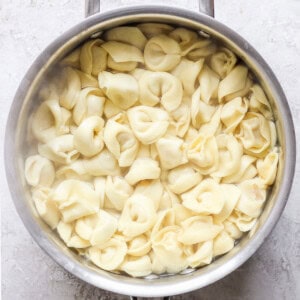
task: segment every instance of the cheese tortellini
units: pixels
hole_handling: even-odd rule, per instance
[[[277,143],[276,120],[266,93],[245,63],[230,50],[212,39],[203,37],[196,31],[160,23],[144,23],[114,27],[100,33],[98,37],[85,42],[60,61],[58,69],[37,94],[39,105],[29,120],[31,145],[24,163],[24,174],[37,212],[45,223],[56,232],[66,246],[72,248],[103,270],[115,272],[124,272],[133,277],[144,277],[152,274],[177,273],[189,268],[197,268],[210,264],[215,258],[230,251],[242,236],[254,227],[267,200],[268,193],[276,179],[277,169],[281,162],[282,150]]]

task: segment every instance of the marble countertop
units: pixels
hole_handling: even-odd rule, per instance
[[[277,226],[256,254],[237,270],[218,282],[200,290],[184,295],[174,297],[174,299],[216,299],[220,300],[235,299],[251,300],[256,299],[282,299],[295,300],[300,298],[300,204],[299,200],[300,186],[300,168],[298,163],[290,199]],[[0,0],[0,127],[0,142],[4,142],[4,130],[9,108],[16,90],[24,74],[38,54],[54,39],[67,29],[81,21],[84,15],[84,2],[79,0]],[[299,148],[300,132],[300,0],[250,0],[246,1],[234,0],[215,0],[216,18],[242,35],[260,52],[273,69],[284,89],[292,110]],[[33,241],[24,227],[13,206],[6,181],[2,161],[0,165],[1,183],[0,193],[2,209],[2,296],[4,300],[33,299],[53,300],[90,299],[128,299],[128,297],[114,294],[98,289],[70,275],[48,257]],[[102,10],[138,3],[148,3],[145,1],[121,0],[102,0]],[[164,4],[176,4],[192,9],[197,9],[197,0],[163,0]],[[159,4],[162,0],[151,0],[152,4]],[[1,145],[1,157],[3,157],[3,145]]]

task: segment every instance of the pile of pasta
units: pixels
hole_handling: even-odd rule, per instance
[[[89,40],[62,60],[57,71],[40,91],[41,104],[32,115],[31,122],[32,133],[36,141],[33,153],[25,161],[25,177],[31,188],[33,201],[40,216],[57,233],[67,246],[73,248],[104,270],[123,272],[135,277],[166,273],[177,273],[183,270],[210,264],[214,258],[231,250],[242,234],[252,229],[263,208],[268,191],[276,176],[279,152],[272,110],[264,91],[244,63],[231,51],[209,38],[205,38],[193,31],[164,24],[143,23],[136,26],[123,26],[108,30],[99,38]]]

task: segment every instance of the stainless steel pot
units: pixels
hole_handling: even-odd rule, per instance
[[[58,38],[39,55],[23,79],[16,94],[9,113],[5,138],[5,161],[6,173],[12,197],[18,212],[26,227],[36,242],[59,264],[71,273],[83,280],[100,288],[127,295],[154,297],[179,294],[201,288],[218,280],[230,273],[242,264],[256,251],[273,229],[279,218],[284,208],[289,195],[293,179],[296,157],[295,134],[291,114],[287,101],[280,85],[273,72],[263,59],[248,42],[235,32],[211,17],[204,14],[178,8],[159,6],[132,6],[103,13],[99,13],[87,18]],[[283,153],[280,162],[277,178],[266,205],[254,229],[246,235],[234,249],[211,264],[192,272],[184,272],[180,274],[160,277],[154,276],[146,279],[134,278],[124,275],[115,274],[100,270],[65,246],[61,240],[39,218],[30,198],[30,194],[24,179],[24,160],[30,144],[26,137],[27,125],[30,113],[36,107],[35,94],[39,86],[49,71],[64,55],[87,39],[99,35],[103,30],[120,25],[139,22],[163,22],[180,26],[184,26],[211,36],[219,40],[234,51],[249,66],[260,81],[268,96],[273,107],[278,134],[278,141]],[[213,1],[199,1],[201,10],[212,15],[213,11]],[[99,1],[87,1],[87,15],[99,11]]]

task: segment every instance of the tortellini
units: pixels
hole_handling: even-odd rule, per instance
[[[126,167],[132,165],[137,155],[139,148],[139,143],[126,121],[124,114],[121,113],[113,117],[107,121],[104,132],[104,140],[105,144],[110,151],[115,157],[118,161],[119,165],[122,167]]]
[[[133,277],[143,277],[153,274],[177,273],[211,264],[218,256],[226,255],[247,232],[254,228],[268,198],[284,153],[277,142],[276,119],[267,95],[258,80],[241,59],[223,45],[190,29],[157,23],[126,24],[97,33],[98,37],[86,41],[59,62],[58,66],[37,92],[37,106],[29,120],[28,153],[24,162],[24,176],[37,213],[48,226],[55,231],[66,246],[74,249],[96,266],[104,270],[120,273],[124,272]]]
[[[168,128],[169,124],[169,116],[167,112],[159,108],[146,106],[137,106],[130,109],[127,112],[128,117],[130,125],[136,137],[144,144],[150,144],[154,143],[161,137],[165,134]]]
[[[246,95],[249,91],[251,84],[251,80],[248,75],[248,69],[246,66],[242,65],[237,65],[220,83],[218,89],[218,98],[220,102],[225,101],[227,101],[239,96],[241,97]]]
[[[130,275],[134,277],[140,277],[149,275],[152,271],[152,265],[150,257],[147,255],[145,255],[141,257],[128,257],[126,258],[124,263],[121,265],[120,269],[124,271]]]
[[[100,204],[100,200],[97,196],[96,192],[90,184],[79,180],[74,180],[70,179],[61,182],[55,189],[52,195],[51,194],[51,199],[57,203],[58,208],[62,215],[63,221],[68,223],[75,220],[95,213],[99,210]]]
[[[127,109],[133,105],[138,99],[138,84],[134,77],[128,74],[118,73],[115,74],[105,71],[99,73],[98,77],[99,81],[99,87],[103,90],[105,94],[114,104],[122,109]]]
[[[105,98],[103,93],[100,89],[88,87],[81,90],[78,100],[75,105],[73,111],[73,119],[76,124],[76,125],[80,125],[81,122],[86,118],[90,116],[102,116],[104,110]]]
[[[104,42],[99,39],[94,39],[84,44],[81,49],[80,54],[80,66],[82,71],[88,74],[92,75],[97,76],[100,71],[104,71],[106,69],[107,65],[107,53],[101,46]]]
[[[219,163],[219,157],[218,146],[217,141],[215,136],[198,135],[196,139],[191,142],[188,149],[187,154],[189,161],[195,165],[200,173],[206,175],[211,173],[217,170]]]
[[[188,95],[192,95],[195,90],[197,82],[197,78],[202,68],[204,63],[204,59],[200,59],[199,61],[194,62],[184,58],[181,61],[172,72],[173,75],[180,79],[180,80],[182,84],[184,93]]]
[[[125,177],[125,178],[129,184],[134,185],[138,182],[142,180],[149,179],[158,179],[160,175],[161,171],[158,162],[150,158],[138,158],[133,163]]]
[[[218,234],[218,236],[214,239],[213,246],[213,255],[216,256],[221,255],[225,253],[230,251],[234,246],[234,240],[225,230]]]
[[[180,80],[174,76],[166,72],[153,72],[145,71],[139,80],[140,94],[140,102],[144,105],[153,106],[159,103],[168,111],[172,111],[178,108],[181,103],[183,94],[182,86]]]
[[[137,67],[137,63],[143,63],[144,59],[141,50],[133,46],[128,44],[115,41],[110,41],[102,44],[102,46],[108,54],[107,66],[114,70],[123,72],[127,71],[131,71]]]
[[[118,226],[118,223],[116,219],[108,213],[103,210],[99,210],[98,213],[78,219],[75,224],[75,230],[79,237],[90,242],[91,245],[102,245],[109,241],[110,239],[116,231]]]
[[[150,252],[151,248],[151,242],[149,238],[146,234],[145,234],[134,237],[132,240],[131,239],[128,243],[128,249],[127,253],[132,256],[137,256],[135,257],[143,256]]]
[[[177,136],[183,138],[189,129],[191,117],[190,106],[190,101],[188,97],[184,97],[180,106],[175,110],[170,113],[170,122],[169,129],[172,128]]]
[[[197,244],[198,243],[208,241],[214,239],[223,228],[223,225],[214,224],[212,216],[205,216],[201,215],[199,216],[191,217],[182,222],[182,230],[178,236],[178,240],[184,244],[189,245]]]
[[[204,65],[199,76],[200,99],[205,103],[207,104],[211,104],[213,100],[217,98],[217,94],[220,80],[219,79],[218,75],[211,70],[208,66]]]
[[[54,162],[62,164],[69,164],[74,161],[78,158],[80,154],[78,150],[76,149],[75,148],[74,141],[74,137],[71,133],[66,135],[61,135],[49,140],[47,143],[38,145],[38,151],[41,156],[45,157]]]
[[[83,155],[87,157],[91,157],[95,155],[101,151],[104,145],[103,140],[102,133],[104,124],[104,120],[97,116],[92,116],[85,119],[77,128],[74,133],[74,147]]]
[[[182,194],[196,185],[201,181],[202,177],[197,170],[190,165],[183,165],[178,167],[171,170],[168,174],[168,185],[171,191],[177,194]]]
[[[133,193],[133,189],[131,185],[127,183],[127,182],[123,177],[117,176],[108,176],[106,181],[105,188],[105,192],[107,197],[112,204],[115,209],[119,211],[122,211],[126,202],[129,197]]]
[[[58,99],[52,98],[50,97],[56,97],[53,95],[49,97],[50,99],[42,103],[32,117],[32,131],[34,136],[41,142],[47,142],[48,140],[57,136],[69,133],[70,129],[70,122],[71,114],[68,110],[63,107],[60,107]]]
[[[216,137],[216,141],[218,146],[219,159],[218,164],[218,168],[211,176],[218,177],[224,177],[235,173],[239,170],[240,162],[243,152],[243,148],[234,136],[225,134],[221,134]]]
[[[222,107],[221,116],[221,120],[226,127],[225,132],[228,133],[232,133],[243,119],[248,109],[248,103],[245,99],[245,98],[238,97],[228,102]]]
[[[216,255],[213,251],[213,242],[211,241],[206,241],[206,242],[194,244],[195,245],[189,245],[185,246],[184,250],[186,257],[187,255],[187,260],[190,266],[193,268],[201,266],[208,264],[212,261],[213,254]]]
[[[143,50],[147,41],[146,37],[144,35],[140,29],[136,27],[126,26],[121,26],[119,27],[113,28],[107,31],[104,35],[106,40],[109,41],[116,41],[125,43],[136,47],[141,50]]]
[[[212,117],[216,110],[217,109],[213,106],[208,104],[200,99],[201,90],[200,86],[194,93],[192,96],[191,109],[191,121],[194,128],[199,129],[200,129],[201,125],[210,121]]]
[[[272,185],[274,181],[276,176],[277,166],[279,159],[279,154],[275,152],[270,152],[262,161],[261,159],[257,161],[257,168],[259,176],[263,182],[263,183],[268,185]]]
[[[86,248],[90,246],[89,240],[85,240],[78,236],[76,232],[75,233],[74,223],[68,223],[61,221],[60,221],[56,228],[58,233],[61,238],[66,244],[69,247],[71,247],[79,249]]]
[[[34,187],[39,186],[44,186],[46,187],[51,186],[55,178],[55,170],[54,166],[52,162],[46,158],[39,155],[34,155],[27,158],[25,164],[25,177],[29,185],[34,186]]]
[[[120,218],[119,221],[119,225],[118,229],[126,236],[133,237],[140,235],[144,233],[152,228],[156,219],[155,207],[151,199],[139,193],[133,195],[127,200]]]
[[[261,114],[252,112],[248,112],[242,121],[237,129],[237,138],[243,143],[244,150],[247,154],[252,155],[258,157],[264,156],[267,150],[273,146],[274,138],[274,124],[266,120]]]
[[[88,249],[88,253],[87,255],[95,265],[105,270],[114,270],[118,268],[123,262],[126,255],[127,250],[127,246],[124,237],[117,236],[112,238],[104,244],[100,246],[95,246]]]
[[[158,260],[163,267],[166,272],[171,273],[176,273],[186,268],[188,264],[183,250],[183,246],[178,238],[181,229],[180,226],[167,226],[161,230],[153,237],[152,241],[154,254],[155,254]]]
[[[222,47],[215,53],[211,56],[210,61],[210,65],[213,71],[214,70],[222,79],[224,78],[229,74],[235,65],[237,61],[237,59],[234,53],[230,50],[226,48]]]
[[[58,208],[55,202],[50,198],[51,190],[52,189],[42,186],[40,186],[32,190],[32,198],[35,204],[35,206],[38,212],[41,217],[52,229],[56,228],[60,220],[61,216]]]
[[[167,169],[172,169],[178,166],[188,162],[188,160],[186,154],[186,147],[182,139],[181,139],[177,137],[170,136],[170,137],[167,136],[160,139],[156,142],[156,146],[162,168]]]
[[[197,186],[190,191],[182,194],[181,196],[183,201],[182,203],[185,207],[202,215],[212,215],[220,213],[225,203],[224,196],[221,186],[215,180],[211,179],[206,179],[202,181]]]
[[[168,35],[158,35],[151,38],[147,43],[144,50],[144,54],[145,64],[150,70],[155,71],[168,71],[172,70],[175,66],[179,64],[181,57],[181,50],[179,44],[173,39],[167,36]]]
[[[237,204],[235,209],[241,212],[250,217],[254,218],[258,217],[261,211],[262,206],[266,199],[266,191],[263,184],[260,180],[261,179],[254,179],[246,180],[239,184],[239,185],[241,192],[241,196]]]

